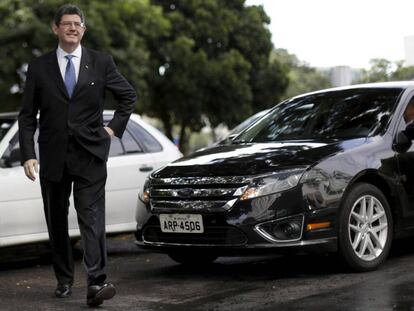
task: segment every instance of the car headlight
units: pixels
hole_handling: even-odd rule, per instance
[[[144,184],[143,190],[140,194],[139,192],[139,199],[144,203],[148,203],[150,200],[150,195],[149,180],[147,179]]]
[[[247,188],[241,196],[239,200],[245,200],[276,193],[290,189],[296,186],[299,182],[306,168],[293,168],[291,169],[284,170],[273,174],[262,177],[257,178],[252,185]]]

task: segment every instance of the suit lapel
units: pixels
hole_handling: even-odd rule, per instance
[[[55,50],[51,52],[50,51],[49,57],[47,62],[48,64],[48,70],[50,74],[50,75],[56,83],[59,90],[68,98],[69,98],[69,96],[66,89],[59,67],[57,59],[56,50]]]
[[[78,80],[73,93],[72,97],[75,97],[81,88],[86,84],[87,84],[89,75],[91,68],[92,64],[90,55],[88,51],[88,50],[83,47],[82,48],[82,55],[80,64]]]

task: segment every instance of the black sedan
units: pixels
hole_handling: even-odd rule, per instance
[[[227,144],[204,149],[180,159],[153,173],[146,182],[137,211],[137,225],[136,237],[138,245],[167,253],[175,260],[182,263],[197,263],[213,261],[219,256],[257,252],[304,251],[338,251],[344,261],[357,271],[367,271],[377,268],[387,257],[393,239],[414,234],[414,149],[411,145],[411,131],[407,130],[410,101],[414,95],[414,82],[397,82],[359,85],[344,88],[330,89],[298,96],[278,104],[262,118]]]

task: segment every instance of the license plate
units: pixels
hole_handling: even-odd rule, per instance
[[[167,233],[203,233],[204,231],[202,215],[196,214],[160,214],[159,216],[161,228],[161,231]]]

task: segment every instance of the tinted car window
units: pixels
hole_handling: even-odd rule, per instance
[[[266,110],[261,111],[253,115],[241,123],[229,132],[229,135],[232,135],[240,133],[266,114],[269,110],[270,109],[266,109]]]
[[[121,145],[121,140],[117,137],[113,137],[111,140],[111,144],[109,153],[109,157],[124,155],[124,150],[122,144]]]
[[[129,130],[125,130],[122,137],[122,140],[116,137],[113,137],[111,141],[111,145],[110,149],[109,154],[110,157],[119,156],[126,154],[141,152],[143,152],[142,148],[141,147],[128,131]],[[106,127],[112,118],[112,116],[106,116],[108,115],[104,116],[104,124]],[[134,121],[129,120],[128,123],[128,127]]]
[[[130,131],[126,130],[123,135],[122,139],[122,143],[125,149],[125,151],[127,154],[140,152],[144,151],[142,149],[135,140],[129,132]]]
[[[235,142],[262,142],[298,139],[343,138],[365,137],[382,133],[385,129],[395,108],[402,90],[398,89],[364,89],[336,91],[321,93],[293,99],[282,103],[276,106],[271,113],[236,138]]]
[[[138,140],[141,144],[143,144],[147,152],[159,152],[163,149],[161,145],[155,138],[139,125],[136,123],[132,121],[131,120],[128,124],[128,128]]]
[[[15,119],[0,119],[0,140],[2,140],[5,135],[6,135],[8,131],[11,127],[16,121]]]
[[[11,164],[11,166],[19,166],[20,164],[21,157],[20,156],[20,149],[19,138],[18,131],[12,138],[9,142],[9,144],[7,148],[2,156],[4,158],[9,158],[9,164]],[[34,146],[35,148],[35,152],[37,160],[39,157],[38,145],[36,142]],[[34,137],[34,141],[37,142],[38,137],[39,133],[38,128],[35,132]]]

